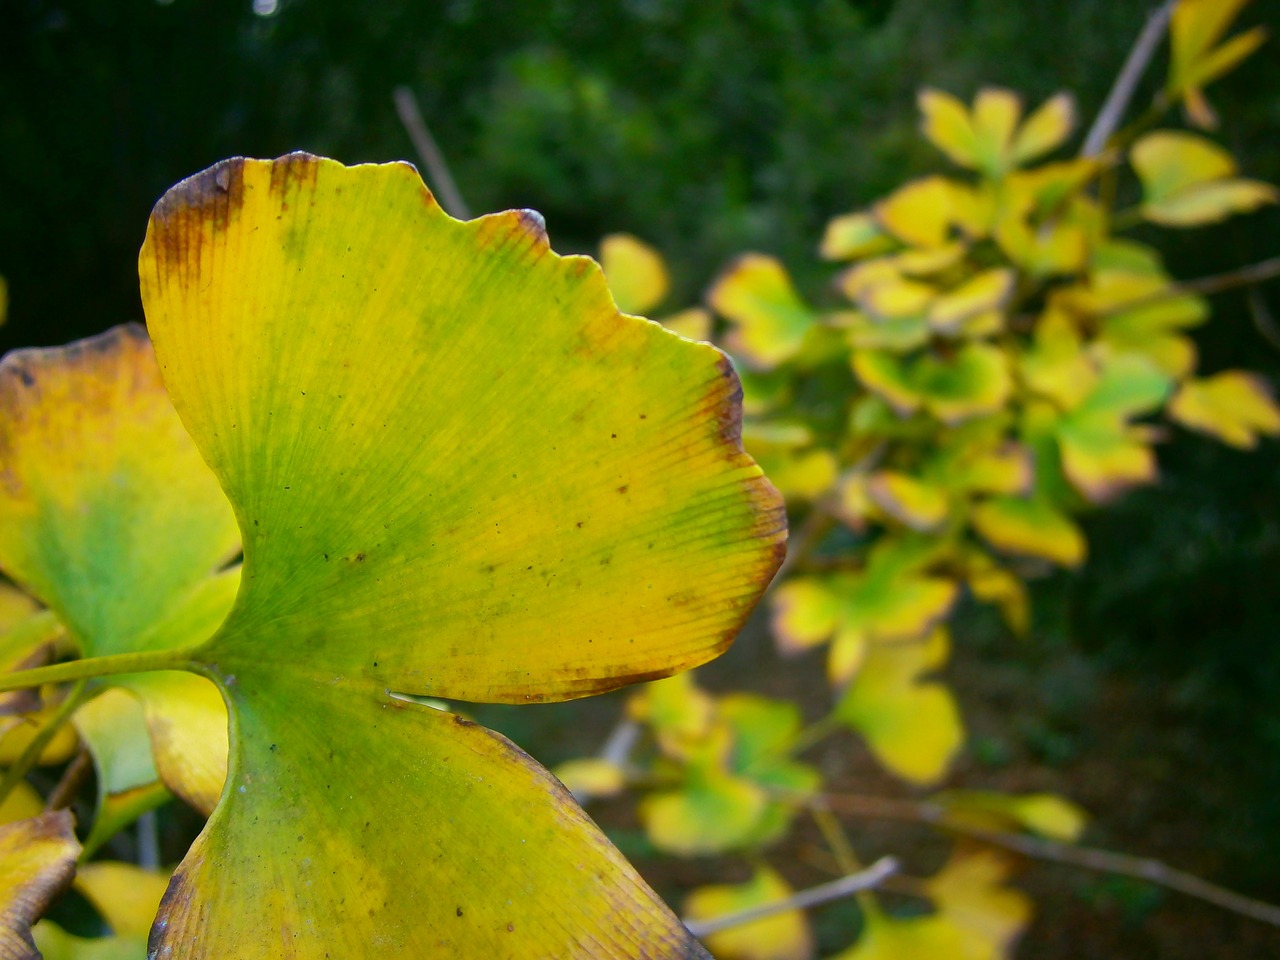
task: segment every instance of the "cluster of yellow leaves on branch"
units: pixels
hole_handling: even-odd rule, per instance
[[[718,340],[744,373],[744,444],[787,498],[794,530],[786,574],[769,596],[773,635],[788,655],[824,646],[834,707],[814,730],[851,729],[887,769],[912,785],[931,786],[944,777],[964,739],[960,709],[939,674],[949,657],[948,619],[966,596],[995,606],[1017,634],[1030,628],[1027,579],[1054,566],[1072,568],[1085,562],[1088,544],[1075,517],[1157,478],[1158,417],[1245,450],[1280,432],[1280,412],[1262,378],[1242,369],[1200,373],[1191,331],[1211,316],[1208,300],[1169,275],[1152,240],[1159,229],[1205,226],[1277,201],[1276,188],[1241,176],[1231,155],[1202,131],[1152,128],[1145,120],[1087,155],[1063,156],[1077,122],[1077,106],[1065,92],[1029,110],[1010,89],[984,88],[969,103],[930,88],[918,95],[922,134],[959,171],[916,179],[826,226],[819,253],[838,266],[828,306],[817,308],[800,294],[777,258],[744,254],[710,286],[707,305],[659,319],[689,336]],[[645,792],[638,813],[655,848],[675,855],[760,851],[783,836],[793,815],[819,798],[823,778],[795,754],[813,742],[793,705],[737,692],[716,698],[685,676],[655,685],[632,698],[628,714],[651,733],[647,754],[572,762],[559,771],[583,795],[618,794],[629,781]],[[864,894],[865,934],[846,956],[964,956],[998,956],[1027,914],[999,884],[998,853],[961,848],[924,895],[938,911],[928,919],[894,923]],[[1259,28],[1222,40],[1243,3],[1182,0],[1173,11],[1171,73],[1153,111],[1181,101],[1197,128],[1214,123],[1203,88],[1254,50],[1264,38]],[[632,236],[606,238],[600,256],[622,309],[647,313],[664,300],[669,282],[660,255]],[[810,956],[812,943],[795,911],[737,940],[708,941],[723,960]],[[695,894],[689,910],[773,901],[788,894],[780,878],[762,866],[748,884]],[[961,888],[1010,922],[987,940],[963,927],[942,892]],[[1044,834],[1073,840],[1081,824],[1065,800],[1005,797],[1005,813],[1030,799],[1059,811]],[[1003,826],[1039,832],[1034,824],[1014,818]]]

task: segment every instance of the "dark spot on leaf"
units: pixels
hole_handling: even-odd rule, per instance
[[[626,494],[630,486],[625,484],[617,487],[617,492],[620,494]]]
[[[456,917],[463,917],[463,910],[459,905],[456,909]]]
[[[354,558],[354,562],[361,563],[365,560],[365,554],[362,552],[358,552]]]

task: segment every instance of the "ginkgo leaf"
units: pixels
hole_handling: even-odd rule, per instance
[[[925,247],[941,247],[949,239],[951,222],[951,190],[949,182],[944,177],[935,176],[909,182],[873,206],[873,214],[880,227],[906,244]]]
[[[999,565],[984,551],[976,547],[969,554],[965,569],[965,580],[974,598],[982,602],[995,605],[1011,630],[1018,636],[1026,636],[1030,626],[1030,599],[1025,582],[1011,571]]]
[[[1017,555],[1039,557],[1067,567],[1076,567],[1085,559],[1086,543],[1079,527],[1067,516],[1041,497],[996,497],[974,506],[971,520],[979,534],[998,550]]]
[[[553,773],[575,797],[580,799],[588,797],[598,798],[615,796],[623,791],[626,785],[626,776],[624,771],[615,764],[601,758],[579,758],[562,763],[553,769]]]
[[[1167,377],[1142,356],[1120,355],[1109,359],[1091,394],[1062,418],[1056,428],[1064,472],[1075,487],[1096,503],[1106,502],[1130,486],[1153,481],[1157,472],[1154,454],[1142,433],[1130,424],[1131,419],[1154,410],[1162,404],[1172,385]]]
[[[790,756],[802,725],[799,709],[791,702],[770,699],[756,695],[741,693],[726,695],[718,703],[718,714],[734,734],[728,767],[735,773],[767,788],[779,796],[786,794],[784,806],[788,815],[795,802],[803,799],[820,787],[823,778],[815,768]]]
[[[1031,918],[1032,902],[1025,892],[1003,885],[1012,872],[1013,860],[1005,853],[990,849],[965,847],[957,851],[939,872],[924,883],[925,892],[933,899],[938,915],[963,933],[964,942],[963,960],[1003,960]]]
[[[600,243],[600,263],[618,309],[627,314],[644,315],[666,297],[669,287],[669,279],[664,261],[655,249],[632,235],[619,233],[606,236]]]
[[[387,952],[575,956],[697,953],[686,932],[547,772],[498,735],[391,693],[496,702],[568,699],[687,669],[724,650],[780,562],[785,527],[780,500],[738,445],[737,383],[723,354],[616,312],[600,272],[589,260],[553,255],[536,214],[512,212],[463,223],[446,216],[407,164],[351,168],[298,153],[276,161],[228,160],[176,186],[156,205],[140,259],[144,307],[173,402],[234,506],[245,542],[241,590],[231,614],[211,641],[183,653],[220,683],[235,730],[225,797],[173,878],[152,937],[153,952],[182,944],[189,957],[384,956]],[[414,858],[404,859],[405,829],[413,829]]]
[[[1143,215],[1152,222],[1175,227],[1195,226],[1219,221],[1233,214],[1249,212],[1264,204],[1276,202],[1280,194],[1270,184],[1236,177],[1237,167],[1230,153],[1205,138],[1188,132],[1163,130],[1147,134],[1131,149],[1131,162],[1143,185]]]
[[[896,471],[882,470],[867,479],[866,490],[871,500],[885,513],[914,530],[928,532],[938,529],[948,518],[949,500],[945,491],[908,474]]]
[[[1079,806],[1057,795],[1046,793],[1016,795],[993,791],[965,790],[949,790],[932,797],[930,801],[944,809],[943,821],[997,832],[1024,829],[1048,838],[1068,842],[1077,841],[1087,822],[1087,815]]]
[[[676,313],[658,318],[664,327],[688,339],[699,341],[707,341],[711,339],[713,324],[713,318],[707,310],[695,307],[683,310]]]
[[[702,939],[718,960],[808,960],[814,950],[813,937],[803,910],[792,909],[712,933]],[[768,867],[761,864],[746,883],[699,887],[691,892],[683,904],[687,920],[708,920],[785,900],[794,892],[780,875]]]
[[[54,897],[72,881],[79,847],[74,835],[72,814],[62,810],[0,826],[0,956],[7,960],[38,960],[39,955],[31,938],[31,927]]]
[[[796,652],[827,642],[840,624],[842,609],[838,582],[814,577],[793,577],[774,590],[770,597],[774,634],[783,652]]]
[[[116,935],[146,938],[148,934],[169,880],[168,873],[145,869],[134,864],[111,861],[97,861],[80,866],[77,871],[74,884],[76,890],[86,897]]]
[[[942,777],[963,741],[963,728],[955,700],[946,685],[926,677],[946,664],[950,643],[946,630],[939,627],[920,640],[870,644],[857,673],[834,710],[833,717],[863,736],[874,755],[894,774],[913,783],[929,784]]]
[[[1265,27],[1255,27],[1215,47],[1248,0],[1180,0],[1174,5],[1170,21],[1171,55],[1170,73],[1166,85],[1166,93],[1172,98],[1183,97],[1190,120],[1200,128],[1211,128],[1217,125],[1217,119],[1202,92],[1202,87],[1227,72],[1261,45],[1266,37]]]
[[[893,248],[895,242],[881,230],[872,216],[866,212],[856,212],[834,218],[827,224],[820,247],[820,254],[824,259],[835,260],[857,259],[878,254]]]
[[[45,804],[44,798],[26,780],[21,780],[14,784],[13,788],[0,804],[0,825],[14,822],[38,815],[44,810]]]
[[[1074,98],[1067,91],[1056,95],[1043,103],[1021,124],[1014,138],[1011,148],[1011,160],[1016,165],[1021,165],[1054,149],[1064,142],[1074,126],[1076,118]]]
[[[975,275],[938,298],[929,306],[928,313],[929,324],[933,329],[946,333],[956,331],[967,321],[979,314],[1001,309],[1012,292],[1015,280],[1015,272],[1006,268],[994,268]]]
[[[1015,92],[1006,89],[986,87],[980,90],[974,100],[971,117],[975,134],[977,160],[979,169],[990,177],[998,177],[1004,174],[1009,166],[1013,139],[1022,111],[1021,100]]]
[[[925,88],[918,94],[917,103],[921,113],[921,125],[924,136],[956,164],[971,169],[978,168],[976,136],[967,108],[959,99],[943,91]]]
[[[65,347],[13,351],[0,364],[0,457],[7,481],[0,502],[0,567],[56,612],[87,656],[134,650],[137,637],[150,633],[158,619],[173,612],[237,551],[238,538],[231,509],[183,428],[164,391],[145,333],[135,324]],[[147,543],[147,550],[132,549],[136,542]]]
[[[183,427],[163,387],[149,341],[140,326],[124,326],[66,347],[15,351],[0,362],[0,457],[7,481],[0,494],[0,565],[50,607],[86,657],[163,650],[200,642],[212,634],[233,604],[239,571],[216,572],[240,550],[233,510]],[[181,696],[163,696],[166,684],[154,677],[127,677],[118,681],[142,700],[151,730],[158,770],[175,790],[208,813],[220,792],[226,761],[226,711],[213,685],[203,678],[184,674]],[[199,784],[189,784],[193,770],[211,771]],[[176,737],[183,741],[176,750],[164,749]]]
[[[650,725],[665,751],[678,757],[685,754],[685,745],[705,738],[712,727],[715,710],[714,700],[707,692],[698,686],[692,673],[682,673],[669,678],[646,684],[627,700],[627,712],[630,719]]]
[[[774,258],[759,254],[745,254],[718,278],[707,295],[708,304],[732,324],[724,340],[728,349],[747,364],[768,368],[789,359],[799,352],[807,334],[817,321],[816,315],[801,299],[781,263]]]
[[[147,955],[147,939],[145,935],[84,938],[69,933],[50,921],[39,922],[33,929],[34,939],[44,960],[139,960]]]
[[[1254,449],[1260,436],[1280,436],[1280,411],[1267,384],[1256,375],[1243,371],[1227,371],[1207,378],[1186,380],[1168,404],[1167,413],[1174,420],[1190,428],[1216,437],[1223,442],[1240,449]]]
[[[889,916],[878,910],[866,910],[864,914],[864,926],[854,945],[834,956],[831,960],[926,960],[937,958],[955,958],[959,960],[970,960],[966,951],[966,939],[963,932],[945,917],[934,915],[906,917],[901,918]]]
[[[22,755],[57,713],[62,698],[55,687],[46,687],[41,696],[42,704],[36,711],[19,716],[0,717],[0,767],[11,765]],[[36,763],[44,766],[64,763],[74,755],[79,745],[79,740],[73,727],[65,724],[59,727],[37,756]]]
[[[835,483],[838,467],[836,456],[830,449],[815,444],[812,431],[802,425],[773,422],[754,421],[743,425],[743,441],[745,449],[759,464],[775,487],[790,500],[811,500],[825,493]]]
[[[89,856],[107,840],[142,814],[166,802],[171,796],[160,781],[153,757],[150,735],[141,703],[125,690],[115,688],[106,690],[79,708],[74,716],[74,724],[92,755],[97,773],[98,804],[91,831],[84,842]]]
[[[980,343],[966,343],[948,357],[924,355],[913,372],[914,380],[925,399],[925,404],[932,413],[945,423],[954,425],[970,418],[995,411],[1002,407],[1013,386],[1006,355],[997,347]]]
[[[997,347],[981,343],[966,343],[949,356],[923,355],[911,358],[899,358],[883,351],[862,351],[854,353],[852,361],[854,371],[865,386],[881,396],[900,414],[908,415],[923,407],[944,422],[953,425],[974,417],[993,412],[1002,407],[1013,386],[1007,355]]]
[[[745,779],[709,770],[680,789],[657,791],[646,796],[640,801],[639,812],[650,839],[659,849],[681,856],[694,856],[719,853],[750,843],[768,807],[768,798],[763,789]]]

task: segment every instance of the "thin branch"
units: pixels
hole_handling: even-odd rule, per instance
[[[393,91],[393,98],[398,116],[426,169],[431,183],[438,190],[440,203],[448,213],[457,218],[465,220],[472,218],[469,209],[456,185],[444,156],[426,124],[414,94],[408,86],[398,86]]]
[[[810,908],[873,888],[899,869],[899,862],[894,857],[884,857],[860,872],[848,875],[827,883],[798,892],[784,899],[707,920],[685,919],[685,925],[693,935],[701,938],[724,929],[742,925],[783,912]]]
[[[1089,157],[1099,154],[1118,127],[1138,86],[1166,31],[1176,0],[1165,0],[1149,17],[1133,46],[1084,141],[1080,156]]]
[[[1254,287],[1249,292],[1248,303],[1255,328],[1259,333],[1273,348],[1280,350],[1280,330],[1266,303],[1258,289]]]
[[[142,868],[151,871],[157,871],[160,867],[160,849],[158,819],[155,810],[148,810],[138,816],[136,823],[137,843],[137,863]]]
[[[35,766],[45,749],[72,714],[84,701],[87,681],[81,679],[70,691],[41,728],[32,738],[19,756],[0,779],[0,805],[4,802],[18,783],[24,779],[31,768]]]
[[[926,824],[1034,859],[1065,864],[1103,873],[1129,877],[1154,884],[1271,925],[1280,926],[1280,907],[1247,897],[1170,866],[1159,860],[1123,854],[1025,835],[989,831],[949,819],[945,809],[936,805],[871,796],[826,794],[821,799],[831,810],[856,816]]]
[[[629,763],[631,754],[639,740],[642,730],[639,724],[623,715],[606,739],[598,754],[599,759],[617,768],[625,768]],[[589,798],[587,794],[571,791],[574,798],[581,804]]]
[[[93,770],[93,763],[91,755],[87,749],[82,748],[68,766],[46,801],[45,811],[52,811],[66,808],[70,806]]]

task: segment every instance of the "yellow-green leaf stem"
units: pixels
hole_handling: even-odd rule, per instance
[[[139,652],[81,659],[0,675],[0,692],[12,690],[35,688],[43,685],[125,674],[167,670],[199,670],[203,667],[181,651],[167,650],[150,650]]]

